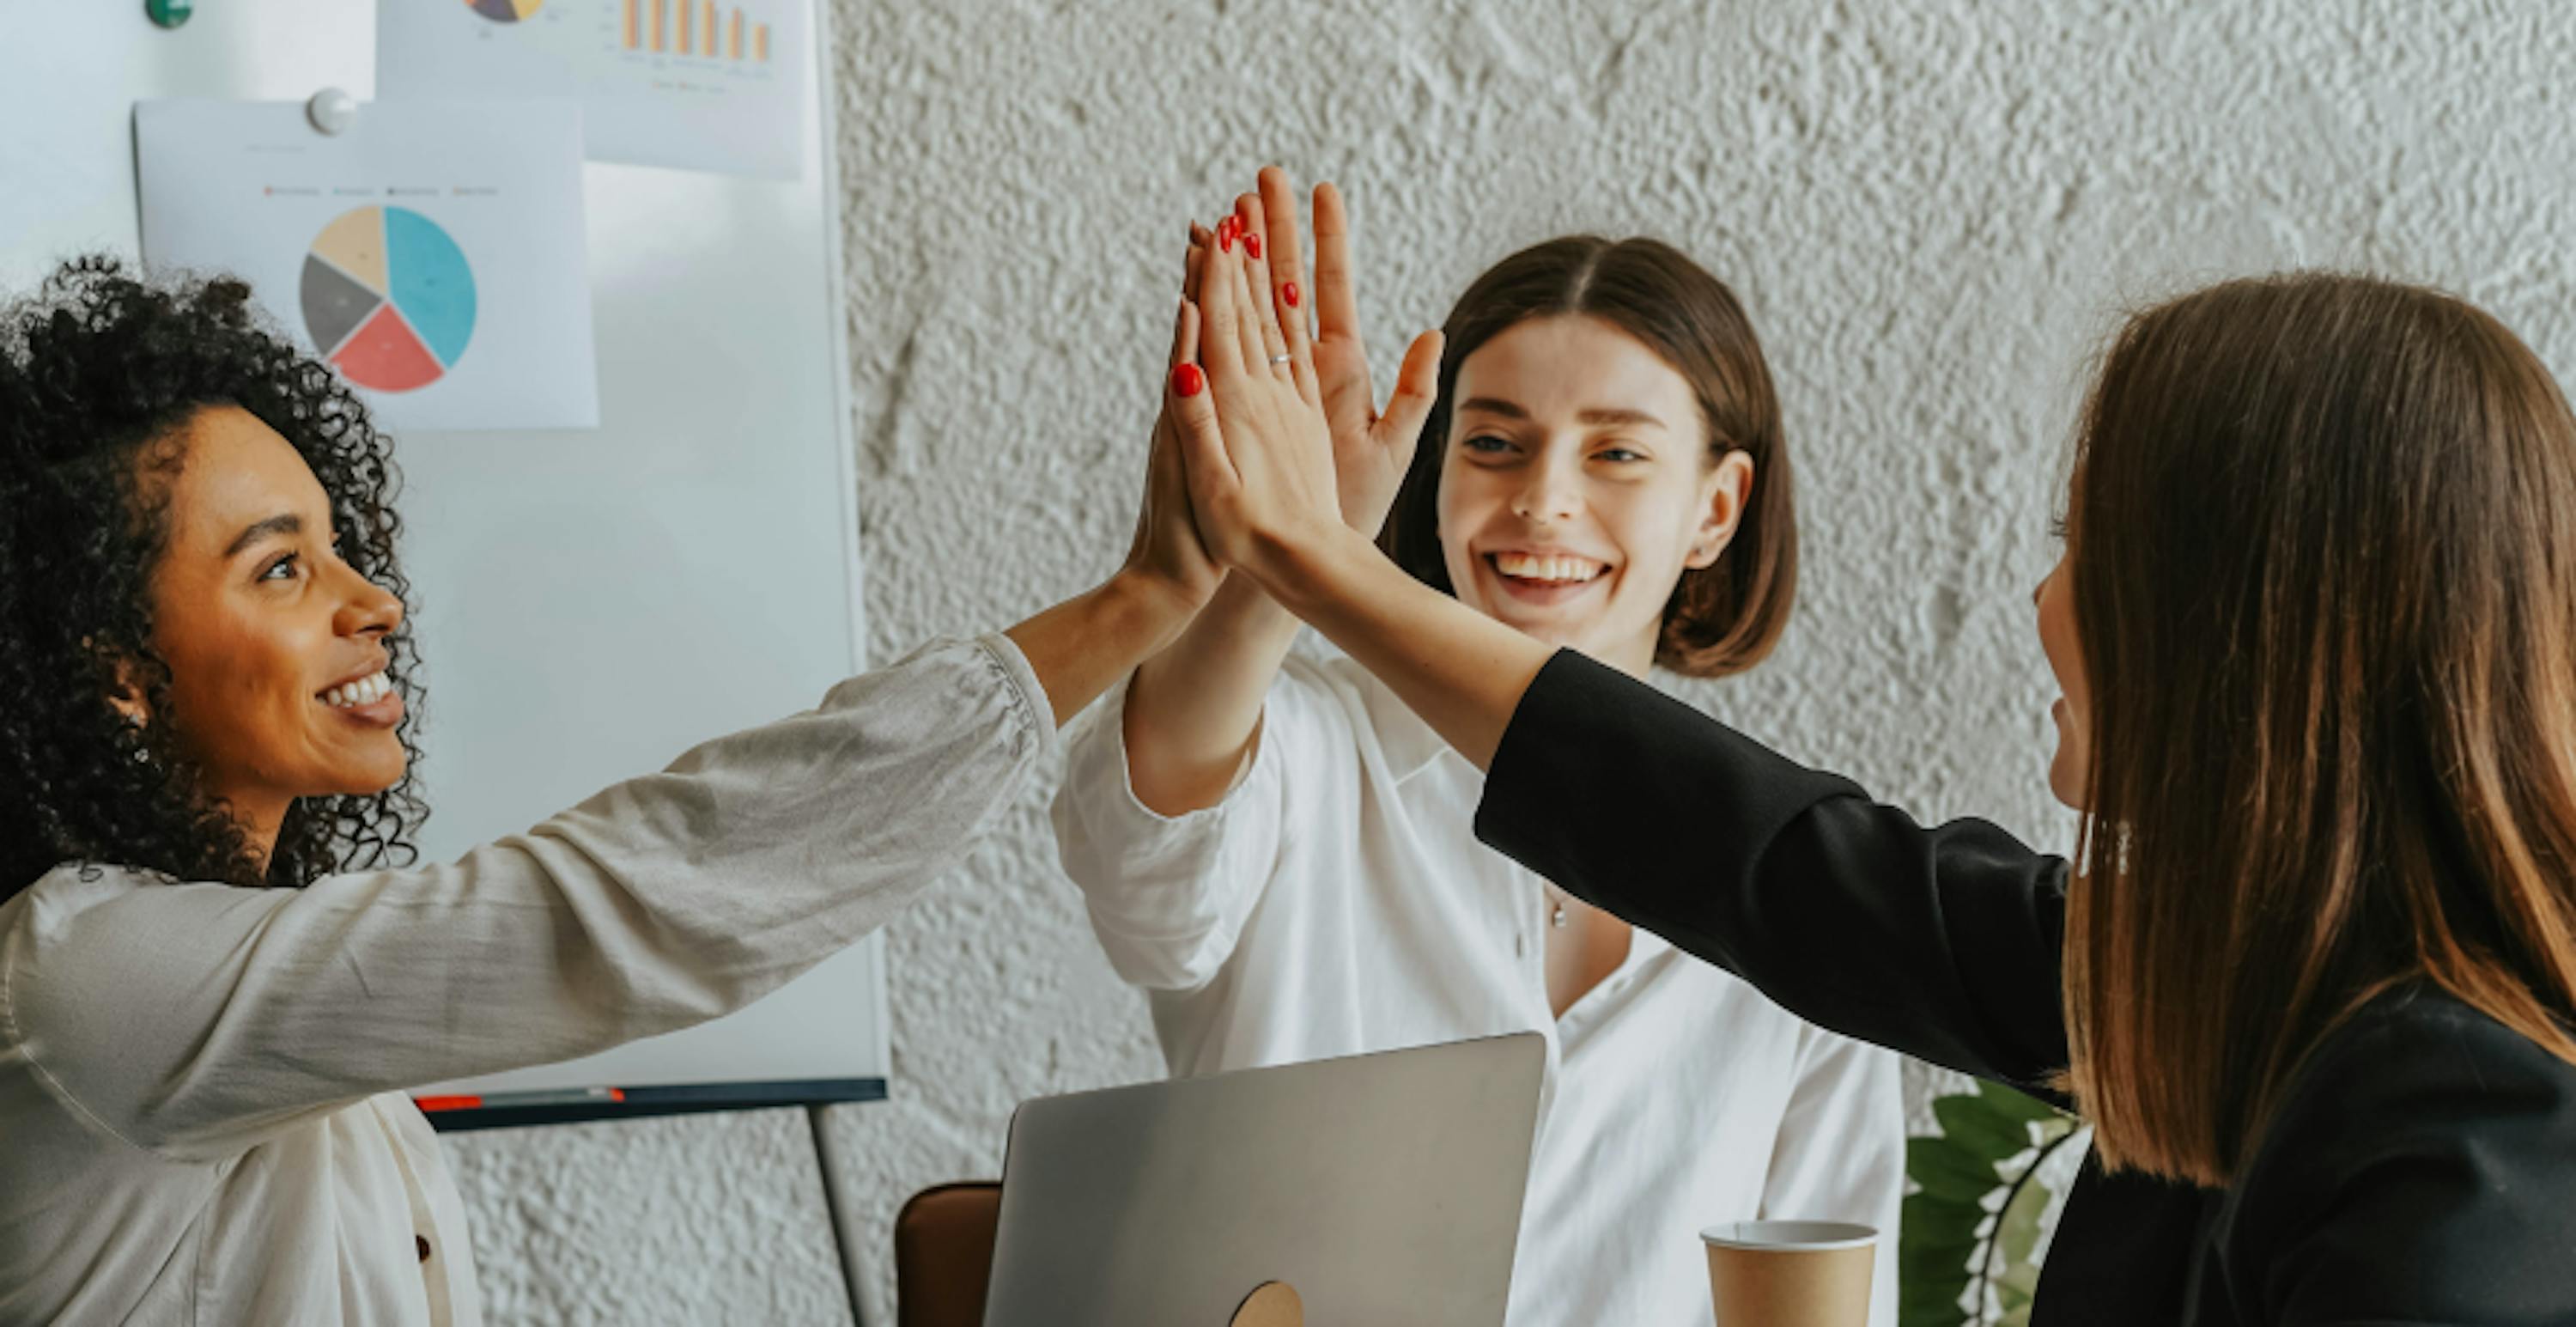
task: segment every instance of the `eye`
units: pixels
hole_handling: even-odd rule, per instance
[[[255,579],[261,582],[291,579],[300,574],[301,564],[300,554],[288,552],[265,564]]]
[[[1595,459],[1620,463],[1646,460],[1645,454],[1629,447],[1614,445],[1602,449],[1595,453]]]
[[[1489,455],[1497,455],[1511,450],[1513,445],[1507,440],[1491,435],[1475,435],[1461,443],[1461,449],[1470,452]]]

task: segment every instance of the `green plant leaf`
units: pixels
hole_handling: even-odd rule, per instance
[[[2045,1102],[2009,1087],[1989,1080],[1978,1080],[1977,1087],[1979,1096],[2006,1116],[2037,1124],[2046,1124],[2066,1118],[2062,1112]]]
[[[1926,1193],[1971,1203],[1978,1202],[2002,1185],[2002,1179],[1991,1162],[1949,1138],[1919,1137],[1908,1139],[1906,1172]]]
[[[1905,1282],[1900,1285],[1898,1307],[1900,1327],[1966,1327],[1971,1317],[1959,1302],[1965,1293],[1967,1282],[1964,1276],[1954,1284],[1946,1283]]]
[[[2037,1249],[2041,1233],[2041,1219],[2051,1199],[2051,1192],[2044,1183],[2033,1177],[2023,1184],[2000,1214],[1996,1230],[1998,1251],[2008,1269],[2028,1264]]]
[[[2029,1150],[2032,1145],[2030,1123],[2019,1116],[2004,1113],[1981,1095],[1956,1095],[1935,1099],[1932,1109],[1943,1135],[1982,1157],[1999,1163]]]
[[[1974,1239],[1964,1243],[1923,1244],[1908,1240],[1902,1243],[1897,1256],[1897,1269],[1901,1284],[1960,1280],[1963,1285],[1983,1247]]]
[[[2032,1303],[2025,1302],[2004,1312],[1995,1322],[1994,1327],[2029,1327],[2032,1308]]]
[[[1966,1244],[1975,1242],[1979,1226],[1987,1216],[1981,1205],[1924,1192],[1906,1195],[1901,1204],[1901,1243]]]

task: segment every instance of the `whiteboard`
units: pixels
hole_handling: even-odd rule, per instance
[[[803,93],[803,175],[785,182],[593,163],[582,168],[603,424],[593,431],[408,433],[396,437],[412,618],[426,669],[422,780],[434,812],[420,843],[429,861],[521,829],[617,780],[658,768],[698,741],[806,709],[861,664],[864,646],[832,138],[826,18],[816,8]],[[376,6],[365,0],[214,0],[174,32],[153,27],[139,2],[0,5],[0,206],[0,292],[25,293],[63,256],[87,250],[137,253],[132,103],[171,95],[302,101],[327,85],[372,99]],[[874,937],[744,1011],[717,1022],[566,1064],[423,1088],[439,1097],[482,1097],[483,1109],[432,1112],[442,1127],[882,1096],[888,1063],[882,947]],[[285,326],[293,293],[261,292]],[[613,0],[548,0],[569,9]]]

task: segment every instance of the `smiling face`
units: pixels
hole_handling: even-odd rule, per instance
[[[1528,318],[1485,341],[1458,368],[1438,492],[1438,527],[1449,582],[1459,600],[1539,640],[1576,650],[1637,675],[1650,668],[1667,605],[1683,572],[1715,563],[1734,533],[1753,483],[1751,459],[1739,450],[1712,462],[1701,410],[1686,379],[1646,345],[1607,322],[1580,314]]]
[[[303,459],[284,438],[245,410],[228,406],[205,409],[181,432],[181,468],[166,483],[166,544],[151,581],[154,650],[168,669],[172,730],[162,737],[202,771],[204,796],[224,802],[263,841],[272,837],[296,798],[380,792],[402,779],[408,758],[397,731],[405,705],[387,681],[388,639],[404,618],[400,600],[355,572],[335,552],[329,498]],[[114,702],[132,718],[159,723],[134,696]]]

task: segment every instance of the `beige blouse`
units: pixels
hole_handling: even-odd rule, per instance
[[[475,849],[451,865],[333,875],[298,891],[168,882],[112,866],[60,867],[0,906],[0,1323],[476,1324],[481,1318],[462,1207],[431,1130],[401,1088],[590,1053],[737,1010],[882,925],[959,860],[1005,811],[1056,741],[1048,698],[1016,647],[996,636],[935,646],[833,688],[816,710],[696,747],[663,772],[616,785],[525,833]]]

